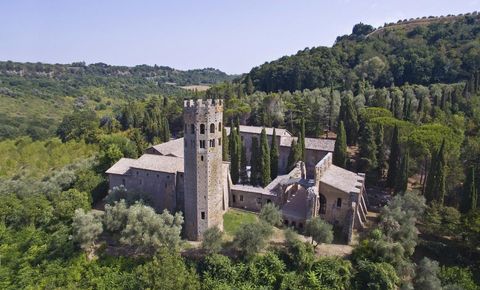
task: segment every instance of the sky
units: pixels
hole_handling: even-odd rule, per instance
[[[233,74],[249,72],[251,68],[313,46],[332,46],[337,36],[350,33],[355,24],[361,22],[377,27],[387,22],[395,22],[400,19],[425,16],[436,16],[472,12],[480,9],[480,0],[405,0],[401,1],[379,0],[236,0],[182,0],[158,1],[136,0],[127,1],[117,0],[0,0],[0,61],[8,60],[26,62],[67,63],[82,61],[89,63],[102,62],[113,65],[164,65],[184,70],[211,67]]]

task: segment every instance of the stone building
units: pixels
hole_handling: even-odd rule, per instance
[[[184,101],[184,137],[148,148],[145,154],[137,159],[122,158],[107,171],[111,188],[122,185],[130,191],[147,193],[151,198],[155,208],[159,211],[166,209],[172,212],[183,211],[185,219],[185,234],[189,240],[199,240],[206,229],[213,226],[223,227],[223,214],[230,206],[258,212],[264,204],[272,202],[281,208],[285,224],[301,230],[308,219],[319,216],[335,225],[342,227],[349,241],[353,228],[362,228],[366,218],[366,204],[364,182],[364,176],[332,165],[332,154],[335,141],[326,139],[306,138],[306,163],[300,162],[289,173],[286,167],[292,139],[296,139],[286,129],[276,129],[276,141],[279,146],[279,176],[264,188],[237,184],[232,184],[229,174],[229,162],[222,162],[222,134],[223,104],[221,100]],[[240,134],[246,148],[250,150],[252,138],[260,138],[262,127],[240,126]],[[271,142],[273,128],[266,128],[266,132]]]

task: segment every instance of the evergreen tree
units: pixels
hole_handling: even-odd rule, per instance
[[[397,173],[397,179],[395,183],[395,193],[405,193],[407,189],[409,174],[408,176],[409,166],[409,152],[407,151],[401,160],[400,167],[400,171],[398,175]]]
[[[230,166],[230,172],[232,180],[234,184],[238,183],[239,177],[239,170],[240,156],[238,156],[238,152],[239,152],[238,148],[239,144],[237,143],[238,139],[236,135],[237,134],[236,130],[234,126],[231,126],[231,130],[229,138],[229,142],[230,160],[231,161]]]
[[[299,152],[297,144],[295,140],[295,139],[292,138],[292,144],[291,142],[290,152],[288,158],[287,171],[291,171],[295,166],[297,162],[299,159]]]
[[[260,182],[259,177],[260,168],[259,170],[259,163],[260,158],[259,153],[259,147],[258,140],[256,137],[252,137],[251,150],[251,156],[250,161],[251,165],[250,182],[253,186],[257,186]]]
[[[384,141],[384,128],[382,124],[381,124],[377,126],[377,130],[375,136],[376,150],[377,150],[376,154],[378,175],[379,179],[383,179],[383,173],[386,167],[385,153],[383,141]]]
[[[300,131],[300,142],[299,140],[300,146],[300,152],[301,160],[305,162],[306,160],[306,158],[305,153],[306,155],[305,146],[305,121],[303,117],[301,118]]]
[[[388,187],[392,188],[394,187],[398,172],[398,167],[400,151],[399,136],[399,131],[397,126],[395,126],[393,133],[390,149],[390,154],[388,162],[387,186]]]
[[[460,208],[463,213],[466,213],[477,208],[478,196],[476,188],[475,173],[475,169],[472,165],[467,171],[466,182],[465,180],[463,191]]]
[[[278,173],[279,154],[279,150],[278,145],[276,141],[276,132],[275,128],[273,128],[273,132],[272,139],[270,154],[270,162],[271,178],[274,179],[277,177]]]
[[[360,157],[365,160],[368,165],[364,169],[368,170],[376,167],[377,163],[376,156],[377,151],[376,148],[375,138],[373,130],[370,124],[367,123],[364,128],[362,134],[359,144]]]
[[[170,134],[169,123],[167,117],[164,117],[163,120],[163,138],[163,142],[168,142],[170,139]]]
[[[247,75],[246,80],[246,90],[248,95],[249,95],[253,94],[254,90],[254,86],[251,78],[250,75]]]
[[[352,98],[348,95],[342,97],[339,117],[339,121],[343,121],[345,128],[347,140],[347,145],[352,146],[356,144],[359,127],[356,110],[355,110]]]
[[[241,154],[240,167],[240,179],[242,184],[247,184],[248,182],[247,163],[246,150],[245,146],[242,146]]]
[[[228,161],[229,159],[229,140],[227,137],[227,135],[225,127],[223,127],[222,130],[222,160],[224,161]]]
[[[261,134],[261,185],[264,187],[269,184],[271,180],[270,161],[270,152],[265,128],[263,128]]]
[[[444,139],[437,153],[432,154],[432,158],[429,173],[427,177],[425,190],[424,193],[425,197],[428,202],[436,201],[441,205],[443,205],[446,191],[445,184],[446,180],[445,155],[444,151],[445,143]]]
[[[333,164],[334,164],[340,167],[345,168],[346,166],[347,155],[346,134],[343,121],[340,121],[340,123],[337,134],[337,138],[335,144],[333,155]],[[292,148],[294,146],[292,141]],[[290,156],[289,158],[289,163],[290,161]]]

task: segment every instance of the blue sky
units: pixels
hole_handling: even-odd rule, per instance
[[[21,0],[0,0],[0,60],[58,63],[69,63],[75,61],[84,61],[88,63],[101,62],[120,65],[154,64],[165,65],[180,69],[212,67],[231,73],[246,73],[253,67],[312,46],[331,46],[337,36],[350,33],[354,24],[361,22],[377,26],[400,19],[422,16],[456,14],[480,10],[480,0],[405,0],[401,1],[377,0],[339,0],[335,1],[309,0],[244,0],[240,1],[220,0],[123,1],[119,0],[62,0],[27,1]]]

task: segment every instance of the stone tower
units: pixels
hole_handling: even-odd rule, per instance
[[[184,161],[185,231],[188,240],[201,240],[206,229],[216,225],[223,231],[223,214],[226,208],[223,190],[224,179],[222,156],[223,100],[188,100],[184,102]]]

